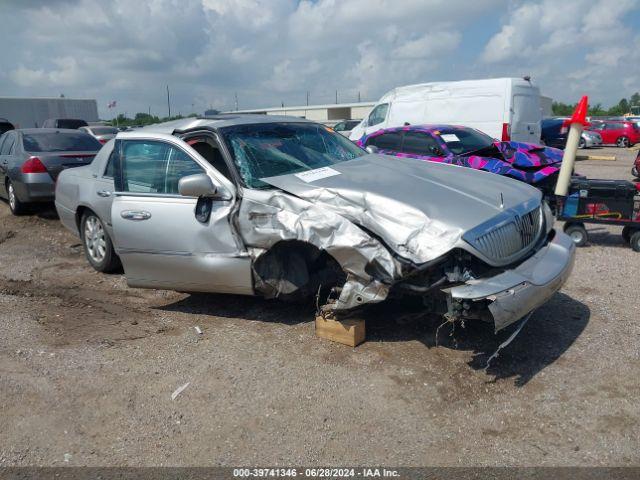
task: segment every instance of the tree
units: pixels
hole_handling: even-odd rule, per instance
[[[575,105],[567,104],[560,102],[552,102],[552,111],[553,115],[558,116],[568,116],[572,114],[574,109],[575,109]]]

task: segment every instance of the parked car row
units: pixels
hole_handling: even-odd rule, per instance
[[[560,149],[564,149],[567,141],[568,128],[565,124],[565,118],[552,118],[542,120],[541,127],[541,144]],[[601,136],[598,132],[589,130],[583,130],[579,143],[580,149],[602,146],[603,142]]]
[[[589,129],[600,134],[603,144],[615,144],[616,146],[625,148],[640,143],[640,127],[637,123],[629,121],[594,121]]]

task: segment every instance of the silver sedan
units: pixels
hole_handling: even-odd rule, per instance
[[[242,294],[288,299],[318,296],[322,312],[336,315],[398,295],[421,296],[429,311],[440,313],[450,320],[473,319],[491,322],[496,331],[512,324],[548,300],[564,284],[571,271],[576,250],[570,238],[553,228],[553,219],[538,190],[524,183],[485,172],[450,165],[370,154],[324,126],[295,118],[254,115],[226,115],[213,119],[186,119],[118,134],[115,140],[107,143],[91,165],[61,173],[56,187],[56,206],[63,224],[82,238],[89,262],[100,271],[113,270],[121,260],[129,286],[135,287]]]

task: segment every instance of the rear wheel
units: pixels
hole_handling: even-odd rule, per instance
[[[28,204],[19,200],[16,195],[15,189],[11,181],[7,179],[7,184],[6,186],[9,206],[12,214],[16,215],[20,215],[25,214],[28,208]]]
[[[620,136],[616,141],[616,146],[619,147],[626,148],[630,146],[629,138],[625,136]]]
[[[633,229],[629,226],[625,226],[622,230],[622,237],[623,241],[627,243],[630,242],[631,237],[635,230]]]
[[[586,141],[582,138],[580,138],[579,143],[579,148],[582,149],[586,148]]]
[[[588,238],[588,234],[583,224],[579,223],[567,223],[564,228],[564,232],[569,235],[575,244],[579,247],[586,245]]]
[[[630,240],[630,244],[633,250],[637,252],[640,252],[640,231],[635,231],[631,236]]]
[[[89,211],[82,216],[80,228],[86,258],[94,269],[101,272],[108,273],[118,270],[121,266],[120,260],[116,254],[111,241],[100,218],[93,212]]]

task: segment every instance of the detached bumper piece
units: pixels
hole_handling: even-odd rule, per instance
[[[461,285],[444,290],[449,296],[450,304],[454,306],[460,318],[466,318],[465,311],[478,310],[472,307],[479,301],[487,305],[493,321],[496,332],[519,320],[532,311],[549,300],[561,288],[568,278],[573,268],[576,248],[571,238],[557,230],[553,239],[544,247],[534,255],[515,268],[489,278],[471,280]]]

